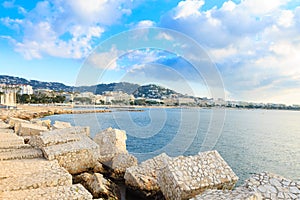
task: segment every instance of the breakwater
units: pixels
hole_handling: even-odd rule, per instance
[[[49,121],[35,120],[29,121],[10,117],[0,123],[0,163],[2,171],[0,177],[0,198],[5,199],[22,199],[26,198],[53,199],[83,199],[102,198],[121,199],[120,190],[117,185],[118,181],[124,182],[128,190],[145,199],[300,199],[300,183],[267,172],[255,174],[239,187],[234,187],[238,178],[218,152],[214,151],[204,152],[191,156],[170,157],[163,154],[138,164],[136,159],[126,150],[126,141],[127,137],[125,131],[110,128],[105,130],[100,130],[92,141],[88,127],[72,127],[69,123],[57,122],[51,127]]]

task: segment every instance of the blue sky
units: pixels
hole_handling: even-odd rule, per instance
[[[68,85],[76,85],[89,61],[97,61],[96,66],[90,68],[90,74],[85,75],[86,84],[92,83],[90,76],[96,77],[95,82],[111,82],[128,81],[142,84],[155,83],[174,89],[180,92],[200,96],[214,96],[212,92],[223,88],[226,99],[260,102],[271,102],[291,104],[300,104],[300,0],[281,0],[263,1],[259,0],[227,1],[223,0],[205,1],[141,0],[137,1],[131,0],[108,1],[100,0],[55,0],[51,1],[21,0],[1,1],[0,8],[0,69],[2,74],[46,81],[55,81],[64,83]],[[173,30],[194,41],[207,53],[195,56],[200,67],[200,74],[195,69],[192,50],[188,42],[184,48],[182,43],[180,49],[185,49],[184,57],[175,47],[171,52],[163,48],[153,48],[152,43],[159,42],[168,44],[172,35],[165,34],[164,29]],[[146,36],[137,42],[144,41],[143,48],[133,49],[121,49],[122,44],[135,41],[128,41],[123,32],[132,30],[137,30],[134,34]],[[147,28],[162,28],[160,41],[148,35]],[[200,59],[209,59],[216,69],[213,74],[207,75],[205,71],[209,68],[205,62],[201,64]],[[107,48],[103,51],[102,44],[113,39],[118,41]],[[110,66],[100,66],[105,60],[110,61]],[[223,84],[214,84],[219,76]],[[172,40],[173,47],[179,42]],[[116,55],[116,59],[111,58]]]

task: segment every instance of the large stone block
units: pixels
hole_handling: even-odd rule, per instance
[[[198,155],[185,157],[183,156],[177,157],[164,163],[164,166],[161,170],[158,177],[158,184],[162,192],[167,200],[175,200],[188,199],[193,197],[203,192],[208,189],[232,189],[237,181],[238,178],[229,166],[223,159],[217,151],[211,151],[207,152],[199,153]]]
[[[263,200],[264,199],[288,199],[292,200],[296,199],[300,199],[300,182],[297,182],[275,174],[267,172],[263,172],[261,173],[255,174],[247,180],[245,182],[241,187],[261,194]]]
[[[137,166],[138,163],[137,158],[130,154],[117,154],[112,160],[110,167],[114,170],[114,174],[117,176],[124,176],[125,173],[127,168],[134,166]]]
[[[100,159],[101,162],[105,162],[109,161],[116,155],[122,153],[128,153],[126,149],[126,141],[127,137],[126,136],[126,132],[123,130],[109,128],[97,134],[96,135],[93,140],[99,145],[101,158]]]
[[[89,138],[85,136],[83,136],[80,141],[70,142],[49,146],[43,147],[41,148],[45,157],[50,160],[56,159],[60,165],[65,168],[68,172],[72,174],[76,174],[87,171],[95,166],[98,160],[99,156],[99,146],[95,143]]]
[[[62,186],[72,186],[72,176],[63,168],[59,166],[56,160],[52,161],[48,161],[44,159],[23,159],[21,160],[16,160],[0,161],[0,194],[4,191],[16,191],[30,189],[49,187]]]
[[[24,145],[24,139],[22,137],[15,135],[17,134],[9,133],[0,133],[0,149],[10,148],[14,148],[19,146]]]
[[[51,131],[44,132],[40,135],[31,137],[29,143],[33,146],[41,148],[44,147],[49,146],[66,143],[69,142],[73,142],[81,140],[82,137],[89,136],[90,132],[89,127],[71,127],[69,128],[59,129]]]
[[[29,136],[40,135],[40,133],[48,130],[47,127],[34,124],[24,123],[20,123],[19,129],[16,133],[21,136]]]
[[[1,149],[0,150],[0,161],[5,160],[23,159],[36,158],[42,158],[43,156],[41,149],[33,148],[29,145],[21,145],[23,146],[19,146],[19,148]],[[26,148],[29,146],[31,148]]]
[[[242,188],[237,188],[233,190],[207,190],[201,194],[189,200],[262,200],[262,196],[259,193]]]
[[[133,166],[137,166],[138,163],[137,158],[130,154],[126,154],[124,153],[122,154],[118,154],[114,156],[110,162],[102,163],[99,162],[95,167],[94,170],[94,172],[99,172],[105,175],[106,176],[111,178],[115,180],[122,181],[124,180],[124,175],[126,171],[126,169]]]
[[[32,189],[16,191],[8,191],[1,193],[1,199],[6,200],[11,200],[9,199],[18,200],[22,200],[26,199],[35,200],[68,200],[72,199],[81,200],[92,200],[93,198],[91,194],[80,184],[75,184],[77,185],[65,186],[50,187],[42,188]]]
[[[50,119],[46,120],[34,119],[33,118],[30,122],[34,124],[37,124],[38,125],[47,127],[49,130],[51,126],[51,120]]]
[[[163,153],[151,159],[147,160],[143,162],[137,166],[135,166],[127,168],[124,177],[126,185],[134,191],[135,191],[141,195],[146,197],[160,195],[159,192],[160,192],[160,188],[157,181],[159,170],[164,166],[166,162],[171,160],[172,158]]]
[[[52,127],[54,128],[52,129],[59,129],[70,128],[71,126],[72,125],[68,122],[56,121],[55,122]]]
[[[8,124],[9,124],[11,128],[14,128],[16,124],[23,123],[31,123],[29,121],[17,118],[10,117],[8,120]]]

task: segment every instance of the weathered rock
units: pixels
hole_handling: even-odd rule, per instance
[[[217,151],[210,151],[208,152],[204,152],[194,156],[182,157],[184,156],[177,157],[171,160],[166,160],[163,167],[160,172],[158,178],[158,184],[165,198],[174,200],[187,199],[191,198],[203,192],[208,189],[232,189],[237,181],[239,179],[228,165],[223,159]]]
[[[10,125],[6,123],[1,120],[0,121],[0,129],[9,129],[10,127]]]
[[[44,132],[40,135],[32,137],[29,142],[32,146],[41,148],[43,152],[45,159],[52,160],[56,159],[61,166],[68,170],[69,173],[73,174],[77,174],[88,170],[94,167],[99,157],[99,146],[88,137],[89,133],[89,128],[85,127],[72,127],[68,128],[60,129]]]
[[[44,159],[23,159],[21,160],[9,160],[0,162],[0,193],[4,191],[11,191],[32,189],[39,188],[61,186],[72,186],[72,176],[63,168],[59,166],[57,161],[48,161]]]
[[[40,133],[48,130],[47,127],[34,124],[24,123],[20,123],[20,126],[18,132],[16,132],[18,135],[23,136],[29,136],[40,135]]]
[[[23,145],[18,148],[0,149],[0,161],[5,160],[23,159],[36,158],[42,158],[43,156],[41,149],[33,148],[29,145]],[[30,148],[27,147],[29,146]]]
[[[99,158],[101,162],[107,162],[111,161],[114,156],[118,154],[124,153],[128,153],[126,149],[126,141],[127,137],[126,136],[126,132],[123,130],[109,128],[97,134],[96,135],[93,140],[99,145],[100,149],[100,155],[101,157]]]
[[[68,128],[72,127],[70,123],[69,122],[55,121],[55,122],[52,127],[54,129],[61,129]]]
[[[189,199],[192,200],[238,200],[236,199],[245,200],[262,200],[260,193],[255,192],[242,188],[237,188],[234,190],[210,190],[212,189],[207,190],[201,194],[196,196],[196,197]]]
[[[43,147],[41,148],[45,157],[50,160],[56,159],[60,165],[65,168],[68,172],[72,174],[76,174],[87,171],[90,169],[93,169],[97,162],[99,157],[99,146],[95,143],[89,138],[85,136],[86,137],[82,137],[80,141],[70,142],[49,146]]]
[[[12,129],[0,129],[0,134],[3,133],[12,133],[10,134],[14,133],[14,130]]]
[[[110,172],[108,168],[108,167],[103,166],[102,163],[98,162],[97,162],[94,167],[93,172],[96,173],[106,174],[110,174]]]
[[[124,154],[119,154],[117,155],[113,158],[110,166],[113,171],[113,177],[116,179],[121,179],[123,178],[127,168],[134,166],[137,166],[138,163],[137,158],[130,154],[122,153]]]
[[[255,192],[260,193],[263,199],[300,199],[300,183],[293,181],[281,176],[267,172],[261,172],[263,173],[256,174],[247,180],[245,182],[241,187]]]
[[[159,170],[165,165],[164,163],[168,161],[173,160],[170,157],[163,153],[151,159],[147,160],[143,162],[137,166],[130,167],[126,169],[125,176],[124,174],[125,183],[131,190],[144,197],[159,196],[161,195],[160,190],[160,188],[157,181]]]
[[[0,149],[11,148],[15,148],[19,146],[24,145],[24,141],[22,137],[15,135],[17,134],[9,133],[5,133],[1,132],[0,135]]]
[[[59,144],[63,144],[69,142],[71,142],[80,141],[82,137],[89,136],[90,132],[90,131],[89,127],[71,127],[69,128],[59,129],[51,131],[44,132],[40,135],[31,137],[29,144],[35,147],[39,147],[40,148]]]
[[[118,186],[109,180],[105,179],[102,174],[98,173],[91,174],[87,173],[83,173],[83,174],[78,175],[74,178],[74,182],[80,183],[83,185],[90,191],[94,198],[96,198],[115,199],[116,200],[121,199],[120,194],[120,190],[119,192]]]
[[[50,129],[51,125],[51,120],[50,119],[46,120],[34,119],[33,118],[30,122],[34,124],[37,124],[38,125],[47,127],[47,129]]]
[[[8,119],[8,124],[9,124],[11,128],[15,128],[15,125],[21,123],[31,123],[29,121],[17,118],[14,118],[12,117]]]
[[[63,200],[68,200],[72,199],[81,200],[89,200],[93,199],[91,194],[80,184],[75,184],[77,185],[65,186],[49,187],[43,188],[33,189],[14,191],[6,191],[1,193],[1,199],[6,200],[12,199],[17,200],[25,200],[23,199],[38,200],[42,199],[45,200],[52,200],[56,199]]]

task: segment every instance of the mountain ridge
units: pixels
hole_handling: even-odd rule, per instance
[[[143,85],[125,82],[114,83],[104,84],[105,83],[89,86],[69,86],[62,83],[56,82],[49,82],[34,80],[26,80],[28,79],[12,76],[4,75],[0,75],[0,84],[16,84],[31,85],[35,91],[35,89],[47,89],[56,91],[75,92],[91,92],[95,94],[102,94],[107,91],[120,91],[124,92],[128,94],[132,94],[136,97],[155,98],[161,98],[165,95],[169,95],[173,94],[180,95],[182,94],[176,92],[176,91],[153,84]]]

